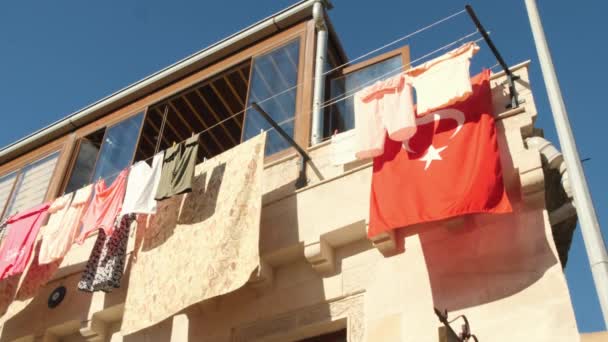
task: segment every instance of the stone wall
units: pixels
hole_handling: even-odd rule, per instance
[[[76,284],[91,247],[92,240],[70,252],[57,276],[31,301],[14,303],[0,322],[2,326],[0,341],[83,341],[288,341],[346,328],[349,341],[437,341],[440,324],[432,309],[448,310],[452,319],[463,313],[470,320],[472,331],[483,341],[579,341],[579,336],[565,278],[558,260],[544,203],[544,180],[539,152],[526,149],[522,139],[532,133],[536,112],[527,74],[527,62],[513,68],[521,77],[517,86],[524,103],[519,109],[506,110],[504,106],[508,101],[503,75],[496,75],[492,80],[501,156],[508,192],[514,206],[514,213],[506,215],[480,215],[443,222],[418,225],[399,234],[390,234],[374,241],[366,240],[366,223],[368,219],[371,164],[365,161],[342,167],[331,166],[328,143],[309,148],[313,161],[308,165],[309,186],[296,190],[297,160],[295,154],[266,166],[264,205],[261,224],[260,247],[263,263],[246,286],[230,294],[200,303],[155,326],[124,338],[119,332],[125,294],[128,289],[128,270],[122,288],[110,294],[98,293],[92,295],[76,291]],[[49,293],[60,284],[69,288],[66,298],[56,309],[48,309],[46,304]]]

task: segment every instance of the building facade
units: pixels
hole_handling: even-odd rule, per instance
[[[371,159],[336,167],[331,162],[330,136],[335,132],[354,128],[352,101],[333,102],[373,77],[410,65],[407,45],[373,58],[344,66],[326,75],[322,142],[313,145],[311,140],[317,34],[322,29],[329,31],[326,71],[349,62],[327,17],[321,29],[313,14],[316,1],[303,1],[256,24],[7,147],[0,151],[0,210],[3,217],[78,189],[100,178],[113,179],[118,171],[201,131],[200,160],[211,159],[271,127],[249,106],[256,101],[311,157],[305,164],[296,150],[274,130],[267,133],[259,243],[260,266],[242,289],[197,303],[158,324],[126,336],[120,332],[129,284],[129,265],[121,287],[109,293],[85,293],[75,289],[96,238],[72,247],[51,279],[32,298],[14,301],[1,319],[0,341],[307,341],[442,341],[445,329],[433,310],[448,311],[450,319],[465,314],[473,333],[482,341],[576,341],[580,339],[563,269],[576,219],[561,209],[569,197],[561,184],[560,164],[543,153],[542,145],[529,139],[543,134],[533,126],[537,115],[528,76],[528,61],[510,68],[520,78],[515,84],[522,103],[518,108],[504,109],[509,100],[505,74],[500,72],[490,76],[504,179],[514,213],[502,215],[477,215],[444,221],[421,224],[369,240],[366,233],[369,216],[369,196],[372,168]],[[64,300],[54,308],[49,308],[49,296],[61,285],[67,289]],[[305,185],[295,184],[302,180],[301,165],[305,165]],[[128,253],[134,252],[134,236],[130,237]],[[453,328],[459,332],[462,321],[455,321]]]

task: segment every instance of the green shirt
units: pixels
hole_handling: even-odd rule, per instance
[[[199,147],[199,133],[182,142],[169,148],[165,152],[161,174],[158,189],[155,198],[157,200],[162,200],[180,194],[192,191],[192,185]]]

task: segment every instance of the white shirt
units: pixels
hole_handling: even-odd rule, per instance
[[[133,165],[128,176],[127,186],[124,200],[120,216],[132,213],[143,214],[152,214],[156,213],[156,200],[154,199],[159,183],[164,155],[164,151],[155,154],[151,168],[146,162],[141,161]]]

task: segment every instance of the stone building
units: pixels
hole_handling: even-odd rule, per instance
[[[263,175],[263,191],[259,238],[260,265],[244,286],[232,292],[196,303],[159,323],[127,336],[120,332],[129,285],[129,265],[119,290],[89,294],[75,289],[96,238],[91,236],[83,245],[74,245],[50,280],[31,298],[14,301],[1,319],[0,341],[438,341],[446,332],[433,309],[447,310],[450,319],[465,314],[475,335],[482,341],[575,341],[580,339],[563,269],[576,220],[568,209],[568,189],[560,183],[564,171],[559,156],[544,153],[545,142],[529,138],[543,136],[534,125],[537,113],[529,81],[527,61],[512,66],[521,105],[512,109],[504,109],[509,100],[505,74],[500,72],[490,76],[504,179],[514,212],[506,215],[481,215],[411,226],[401,234],[386,234],[370,241],[366,236],[372,168],[370,159],[338,167],[331,163],[329,138],[335,129],[352,129],[352,106],[346,101],[325,107],[321,143],[312,143],[315,60],[319,31],[328,31],[327,70],[349,62],[328,17],[313,15],[315,6],[332,7],[328,2],[305,0],[257,23],[0,150],[0,210],[2,215],[53,199],[104,176],[105,163],[127,166],[203,130],[201,151],[209,158],[235,147],[268,126],[247,109],[250,103],[284,92],[265,104],[268,112],[311,158],[307,162],[276,132],[268,133]],[[409,65],[409,48],[404,46],[379,56],[349,64],[326,76],[325,101],[346,94],[358,84],[384,72]],[[67,290],[61,303],[51,309],[49,298],[59,286]],[[305,165],[305,185],[301,183],[301,165]],[[132,235],[128,249],[131,254],[136,244]],[[109,137],[120,143],[109,147]],[[454,322],[454,329],[460,332],[460,321]]]

